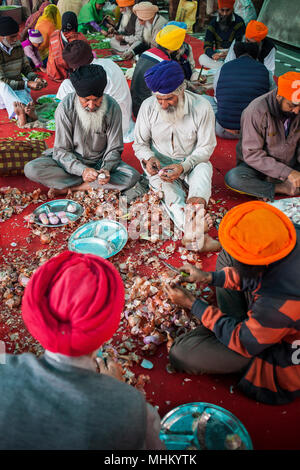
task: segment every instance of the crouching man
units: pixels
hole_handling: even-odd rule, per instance
[[[102,66],[94,65],[83,66],[71,73],[70,78],[75,91],[67,95],[57,108],[55,117],[56,123],[56,131],[54,148],[46,151],[43,156],[30,162],[25,166],[24,170],[26,177],[50,188],[49,197],[66,194],[70,191],[87,190],[91,188],[116,189],[123,191],[132,187],[139,179],[139,173],[121,160],[121,154],[123,150],[122,123],[122,117],[120,107],[112,97],[103,93],[107,83],[106,73]]]

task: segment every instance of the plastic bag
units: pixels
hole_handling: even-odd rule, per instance
[[[184,22],[187,24],[187,33],[193,33],[193,24],[194,26],[196,20],[197,6],[197,1],[181,0],[180,1],[177,10],[175,21]]]

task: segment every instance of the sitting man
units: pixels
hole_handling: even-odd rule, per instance
[[[159,440],[160,418],[155,408],[146,402],[141,392],[124,382],[122,367],[108,356],[106,362],[98,355],[107,356],[105,349],[98,351],[118,329],[124,304],[124,287],[120,274],[111,263],[97,256],[66,251],[46,262],[33,275],[25,290],[22,306],[22,314],[24,322],[29,331],[45,350],[44,354],[38,358],[32,354],[5,355],[5,366],[0,367],[0,424],[1,436],[0,450],[101,450],[164,449],[164,444]]]
[[[177,228],[184,232],[186,231],[185,211],[186,207],[183,183],[187,184],[189,188],[187,204],[198,204],[205,208],[211,195],[212,164],[208,161],[216,145],[214,113],[209,103],[202,97],[185,90],[184,74],[179,64],[174,61],[163,61],[146,72],[145,77],[146,83],[155,95],[145,100],[140,108],[135,127],[135,140],[133,146],[135,153],[146,173],[151,188],[155,191],[162,191],[164,195],[164,202],[167,210]],[[206,234],[204,238],[203,251],[213,251],[219,249],[219,243],[211,238]],[[185,233],[185,240],[188,244],[191,240]]]
[[[75,92],[70,94],[58,105],[55,116],[56,128],[54,148],[46,151],[43,156],[26,164],[24,168],[25,175],[30,179],[51,188],[48,194],[49,198],[59,194],[66,194],[70,191],[87,190],[91,188],[116,189],[123,191],[134,186],[140,176],[138,172],[121,160],[121,154],[123,150],[122,127],[122,117],[120,108],[116,101],[108,95],[103,94],[107,82],[105,70],[99,65],[89,65],[81,67],[70,75]]]
[[[268,31],[268,27],[261,22],[252,20],[249,23],[246,28],[245,37],[246,42],[254,43],[258,44],[258,53],[257,60],[264,64],[267,69],[271,71],[273,77],[275,70],[275,61],[276,49],[275,45],[271,39],[267,37]],[[225,63],[236,58],[234,47],[236,40],[234,40],[230,47],[227,55],[225,59]]]
[[[169,297],[173,303],[188,310],[201,321],[201,326],[175,340],[170,351],[170,363],[177,370],[184,373],[201,374],[205,373],[218,374],[240,373],[242,377],[238,385],[245,394],[257,401],[269,404],[285,404],[300,396],[300,368],[299,361],[293,361],[295,350],[294,342],[299,344],[300,332],[300,225],[295,226],[285,214],[276,208],[262,201],[253,201],[236,206],[227,213],[221,222],[219,229],[219,237],[223,250],[218,256],[216,272],[204,272],[191,265],[184,265],[180,269],[191,275],[180,279],[188,282],[205,283],[216,286],[218,308],[209,304],[200,298],[196,299],[191,293],[179,287],[165,287]]]
[[[224,64],[216,73],[215,77],[216,87],[216,98],[206,95],[203,96],[209,100],[216,114],[216,135],[222,138],[233,139],[239,138],[241,115],[244,109],[256,98],[268,92],[271,88],[273,84],[273,79],[264,65],[256,60],[258,52],[258,44],[236,42],[234,47],[237,59]]]
[[[151,96],[151,92],[146,84],[144,76],[145,72],[155,64],[165,60],[176,60],[181,66],[186,80],[191,80],[195,78],[195,63],[193,58],[193,54],[191,46],[184,42],[186,34],[186,29],[177,24],[168,24],[157,34],[156,39],[157,46],[145,51],[140,57],[135,68],[131,83],[130,89],[132,98],[133,114],[136,117],[143,101],[147,98]]]
[[[137,17],[140,24],[143,28],[142,34],[142,38],[141,42],[133,47],[128,52],[124,53],[123,57],[127,59],[131,59],[136,55],[140,55],[146,50],[156,46],[155,37],[156,39],[157,34],[167,22],[167,21],[163,16],[158,14],[158,6],[153,4],[148,1],[143,1],[138,3],[133,6],[133,12]]]
[[[122,116],[122,126],[124,142],[131,142],[133,139],[133,132],[134,124],[131,117],[132,107],[132,102],[129,87],[126,79],[120,67],[115,62],[108,58],[94,58],[91,46],[86,41],[75,40],[67,45],[63,51],[63,58],[68,66],[69,70],[73,71],[81,66],[90,64],[102,66],[106,72],[107,78],[107,84],[105,88],[104,93],[114,98],[121,108]],[[69,93],[74,93],[74,88],[70,79],[65,79],[59,87],[56,97],[61,100]]]
[[[68,77],[68,65],[63,58],[63,53],[65,46],[75,40],[87,41],[84,35],[76,30],[78,29],[77,17],[74,12],[69,11],[64,13],[62,17],[62,26],[61,31],[57,30],[50,36],[49,53],[47,64],[47,74],[52,80],[60,82]]]
[[[142,42],[143,27],[133,12],[133,6],[136,2],[133,0],[117,0],[121,14],[118,22],[113,32],[114,36],[110,40],[110,44],[111,48],[118,52],[127,52],[132,51],[132,47],[133,48]]]
[[[299,194],[300,184],[300,94],[300,73],[294,72],[288,72],[278,78],[278,88],[254,100],[243,112],[241,120],[241,133],[237,148],[237,167],[230,170],[225,176],[226,185],[233,190],[268,200],[274,200],[274,194],[284,194],[292,196]]]
[[[223,64],[230,46],[234,39],[241,41],[245,32],[245,25],[243,19],[237,15],[233,13],[234,0],[218,0],[218,15],[208,24],[204,42],[204,53],[199,58],[199,64],[210,69],[219,69]]]
[[[47,82],[39,78],[33,71],[25,54],[21,44],[18,39],[19,35],[19,25],[14,19],[8,16],[0,16],[0,109],[6,108],[9,119],[16,117],[19,126],[22,127],[29,121],[35,121],[37,118],[35,111],[33,102],[30,94],[30,90],[39,90],[47,86]]]

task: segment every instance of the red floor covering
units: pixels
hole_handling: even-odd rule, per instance
[[[149,371],[139,366],[132,368],[137,375],[141,373],[150,375],[150,383],[145,385],[146,398],[153,404],[158,406],[161,417],[173,408],[183,403],[199,401],[213,403],[227,409],[239,418],[247,429],[252,439],[254,449],[299,449],[298,425],[300,417],[299,401],[283,406],[270,406],[261,404],[249,399],[239,392],[236,387],[239,377],[235,375],[222,376],[216,375],[189,376],[188,374],[170,374],[165,370],[168,362],[165,344],[162,344],[153,356],[148,357],[154,364],[153,369]],[[1,261],[7,264],[21,253],[29,258],[34,257],[37,251],[44,247],[40,242],[38,236],[28,241],[32,230],[25,225],[23,217],[35,208],[32,204],[21,213],[0,224],[1,235],[0,242],[1,249],[0,253]],[[211,159],[214,169],[212,197],[217,201],[216,208],[223,206],[228,209],[235,205],[250,200],[245,196],[236,194],[228,190],[224,184],[224,174],[235,165],[235,149],[236,141],[228,141],[218,138],[218,143]],[[20,315],[20,308],[11,310],[11,321],[0,321],[0,340],[5,341],[7,351],[15,353],[34,350],[22,323]],[[47,189],[29,181],[23,176],[14,177],[0,177],[0,187],[7,186],[15,187],[25,191],[32,191],[40,186],[45,194]],[[15,124],[8,121],[6,112],[0,109],[0,137],[14,136],[19,130]],[[125,144],[122,159],[140,170],[139,164],[134,155],[131,144]],[[215,266],[216,255],[201,255],[204,269],[213,270]],[[57,89],[57,84],[48,80],[49,84],[45,91],[33,94],[34,99],[41,94],[54,93]],[[201,49],[201,43],[195,39],[190,39],[195,51],[195,57],[199,56]],[[179,256],[177,252],[173,256],[174,264],[179,265]],[[49,147],[53,144],[54,132],[47,142]],[[133,252],[141,246],[130,245]],[[10,243],[16,243],[17,247],[12,247]],[[210,234],[216,235],[215,228]]]

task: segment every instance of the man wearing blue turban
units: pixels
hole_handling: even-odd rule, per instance
[[[184,241],[187,247],[191,246],[190,242],[195,240],[187,235],[188,221],[186,215],[188,206],[195,205],[204,208],[204,231],[207,232],[212,222],[206,210],[211,194],[212,166],[209,160],[216,145],[214,113],[210,104],[201,96],[186,90],[184,74],[179,64],[175,61],[165,61],[161,62],[150,69],[144,75],[146,84],[153,94],[142,103],[137,119],[135,129],[135,140],[133,146],[136,155],[142,165],[149,180],[150,187],[157,192],[162,190],[164,197],[164,204],[176,227],[185,233]],[[201,245],[193,243],[193,249],[205,251],[217,251],[221,245],[205,233]],[[189,186],[187,201],[183,185]]]

